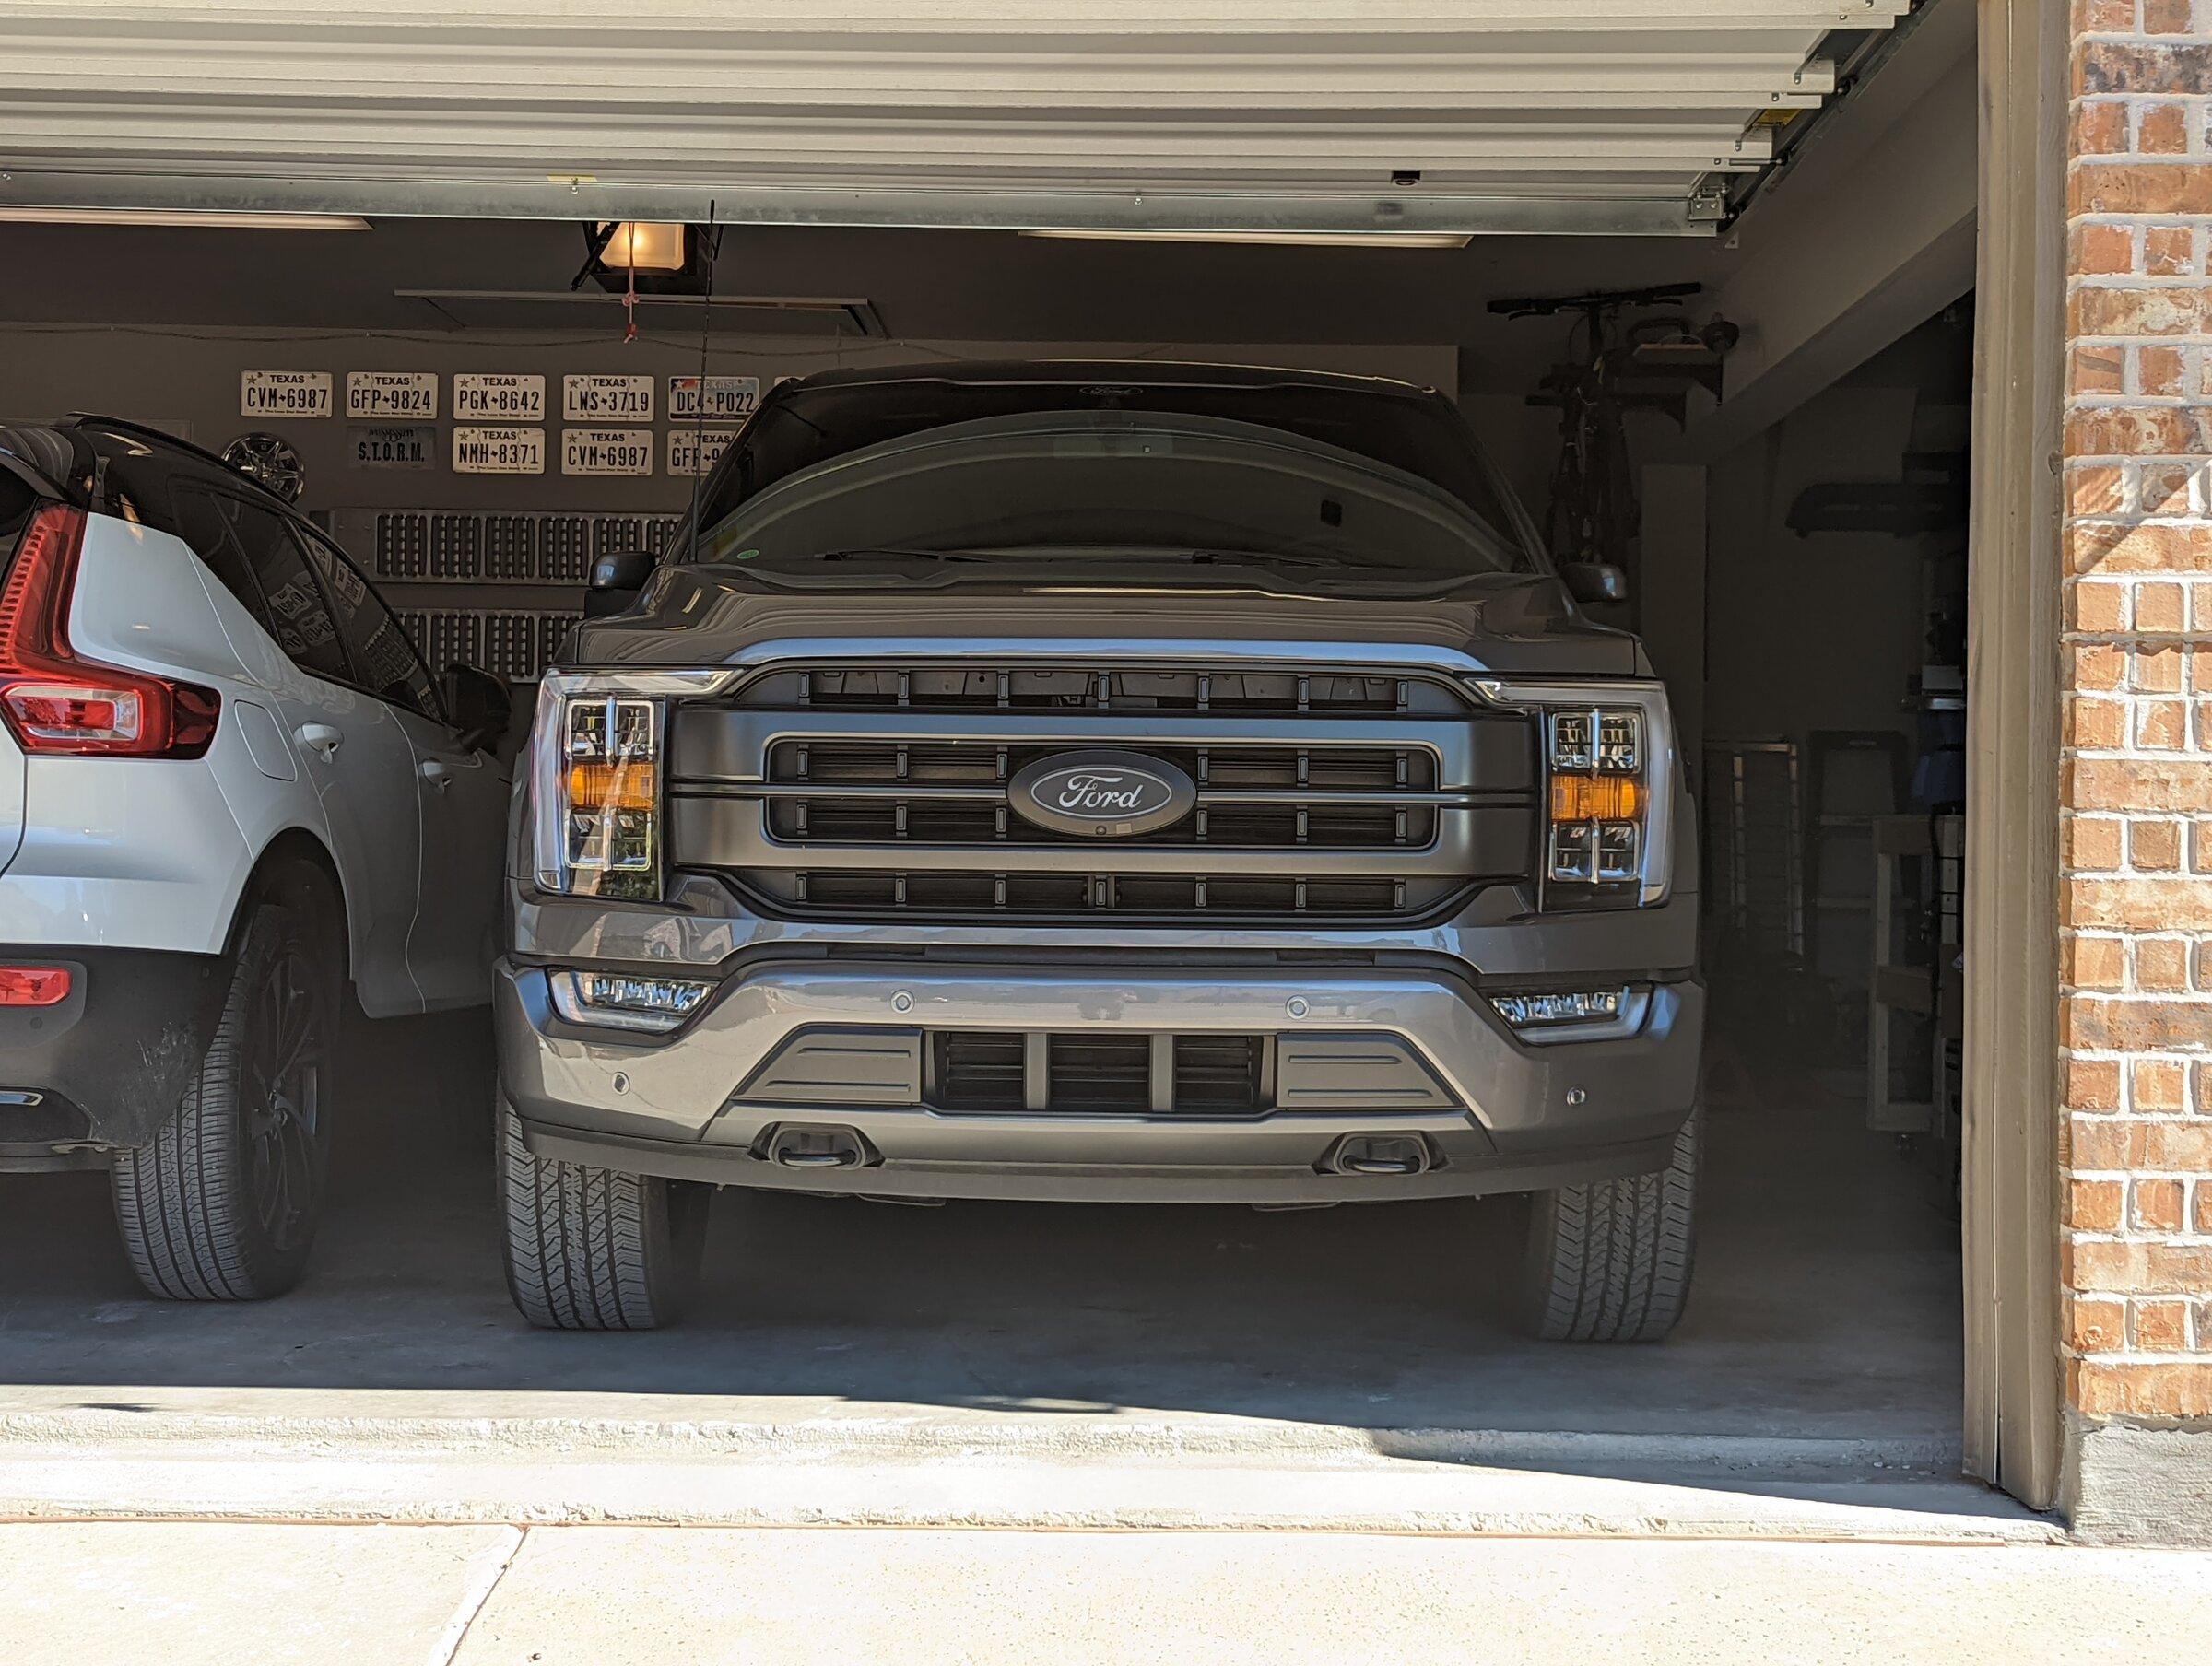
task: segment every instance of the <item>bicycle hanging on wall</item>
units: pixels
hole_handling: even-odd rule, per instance
[[[1718,395],[1720,361],[1739,337],[1736,326],[1718,318],[1698,327],[1675,304],[1701,292],[1700,283],[1676,283],[1630,290],[1499,299],[1488,303],[1489,312],[1510,318],[1571,317],[1566,358],[1548,369],[1528,403],[1559,410],[1560,451],[1553,470],[1543,523],[1546,544],[1557,560],[1629,567],[1629,546],[1638,532],[1639,506],[1624,433],[1624,416],[1633,409],[1658,409],[1683,422],[1688,387],[1700,384]],[[1666,311],[1618,328],[1622,312],[1662,307]]]

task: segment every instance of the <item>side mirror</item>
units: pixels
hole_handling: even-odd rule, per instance
[[[594,561],[588,581],[583,611],[586,617],[599,617],[628,610],[657,565],[658,557],[644,549],[632,549],[601,556]]]
[[[476,666],[458,663],[447,666],[442,681],[442,692],[447,710],[463,744],[472,749],[488,750],[495,746],[507,732],[512,717],[512,696],[504,680]]]
[[[1560,576],[1571,597],[1579,604],[1622,603],[1628,599],[1628,580],[1623,569],[1611,563],[1567,562],[1560,566]]]

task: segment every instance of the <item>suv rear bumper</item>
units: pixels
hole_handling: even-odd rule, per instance
[[[71,995],[53,1008],[0,1008],[0,1173],[103,1166],[112,1149],[145,1145],[176,1109],[198,1073],[226,991],[228,965],[222,956],[152,950],[0,944],[0,964],[68,967],[73,976]]]
[[[1401,968],[1240,967],[1061,973],[1028,965],[768,961],[730,976],[679,1032],[656,1038],[571,1025],[554,1014],[545,968],[500,964],[496,1008],[503,1088],[538,1156],[722,1184],[893,1197],[1305,1204],[1537,1190],[1662,1167],[1696,1095],[1704,990],[1692,979],[1651,984],[1631,1034],[1531,1045],[1514,1037],[1471,985],[1447,974]],[[1344,1043],[1339,1067],[1379,1057],[1412,1061],[1365,1097],[1357,1070],[1322,1071],[1255,1115],[943,1110],[881,1074],[847,1089],[817,1080],[778,1093],[806,1074],[764,1069],[795,1036],[863,1032],[912,1059],[940,1031],[1018,1031],[1067,1035],[1265,1035],[1311,1056]],[[1336,1166],[1348,1140],[1422,1154],[1409,1171],[1349,1173]],[[791,1149],[807,1143],[850,1154],[842,1167],[791,1167]]]

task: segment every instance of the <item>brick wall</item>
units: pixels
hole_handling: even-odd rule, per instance
[[[2090,1417],[2212,1417],[2212,0],[2074,0],[2069,153],[2065,661],[2061,1142],[2067,1401]]]

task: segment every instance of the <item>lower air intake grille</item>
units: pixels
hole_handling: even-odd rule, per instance
[[[1031,1108],[1048,1114],[1241,1116],[1268,1109],[1268,1038],[1261,1035],[1160,1035],[1093,1031],[1047,1034],[1034,1060],[1025,1035],[1012,1032],[941,1031],[929,1037],[934,1082],[929,1101],[939,1110],[967,1113],[1018,1112]]]

